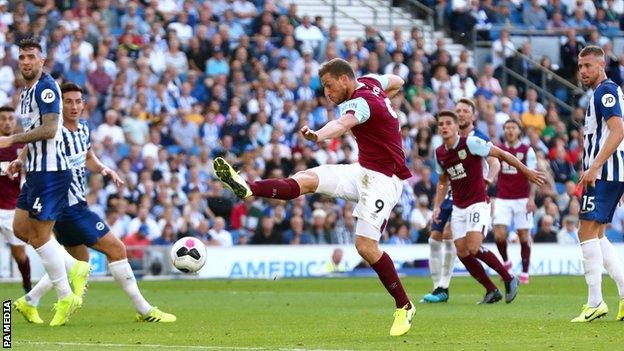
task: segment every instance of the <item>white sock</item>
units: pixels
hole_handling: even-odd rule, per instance
[[[453,272],[454,266],[455,261],[457,256],[456,251],[455,245],[453,240],[444,240],[444,249],[442,269],[441,276],[438,286],[444,288],[448,289]]]
[[[618,255],[614,248],[606,236],[599,240],[603,258],[603,264],[605,268],[608,272],[612,279],[616,282],[618,289],[620,299],[624,299],[624,271],[622,267],[622,263],[618,256]]]
[[[152,307],[144,298],[140,292],[133,272],[129,264],[127,258],[116,262],[109,263],[109,268],[114,278],[131,299],[136,309],[141,315],[145,315],[150,311]]]
[[[69,273],[71,269],[77,260],[67,252],[63,246],[55,239],[54,238],[52,239],[59,248],[59,249],[62,253],[62,257],[64,261],[66,272]]]
[[[53,241],[48,241],[43,245],[36,249],[36,251],[39,255],[42,261],[43,266],[48,274],[51,281],[57,291],[58,300],[69,296],[72,292],[67,277],[67,275],[61,252]]]
[[[54,287],[48,275],[49,274],[45,274],[25,297],[28,303],[34,306],[38,306],[41,298],[50,290]]]
[[[589,307],[597,307],[602,301],[601,283],[603,266],[603,259],[600,244],[598,239],[591,239],[581,243],[581,247],[583,255],[583,263],[585,278],[588,288],[588,303]]]
[[[429,238],[430,253],[429,266],[431,273],[431,275],[433,282],[434,289],[437,288],[441,278],[442,253],[442,242],[431,238]]]

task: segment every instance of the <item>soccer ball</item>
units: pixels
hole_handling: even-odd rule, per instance
[[[185,273],[194,273],[200,270],[204,265],[207,259],[205,246],[199,239],[192,237],[185,237],[178,240],[173,246],[170,254],[173,265],[179,270]]]

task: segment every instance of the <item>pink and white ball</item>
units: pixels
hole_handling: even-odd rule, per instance
[[[173,246],[170,254],[173,265],[182,272],[187,273],[194,273],[200,270],[204,266],[207,257],[205,245],[198,239],[193,237],[185,237],[178,240]]]

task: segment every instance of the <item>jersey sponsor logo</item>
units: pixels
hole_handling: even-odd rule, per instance
[[[461,179],[467,177],[467,175],[464,167],[462,163],[460,163],[446,169],[447,173],[451,176],[451,180],[456,180]]]
[[[105,227],[105,226],[103,222],[99,222],[96,224],[96,228],[98,231],[102,231]]]
[[[50,89],[44,89],[41,93],[41,98],[44,103],[50,103],[54,101],[56,97],[54,92]]]
[[[464,159],[466,159],[467,155],[466,150],[462,149],[463,150],[459,150],[458,153],[459,158],[463,160]]]
[[[6,176],[7,174],[8,167],[10,162],[8,161],[4,161],[0,162],[0,176]]]
[[[604,95],[603,95],[601,99],[603,106],[608,107],[612,107],[614,106],[616,102],[616,98],[612,94],[608,93]]]
[[[518,172],[518,170],[514,167],[508,164],[507,162],[503,161],[501,163],[501,170],[503,174],[517,174]]]

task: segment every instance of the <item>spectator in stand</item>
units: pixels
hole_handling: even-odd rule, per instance
[[[304,229],[304,219],[300,216],[295,216],[290,219],[290,229],[285,232],[284,237],[284,244],[299,245],[312,244],[315,242],[309,232]]]
[[[514,45],[509,38],[509,30],[505,28],[501,31],[500,38],[493,42],[492,47],[492,66],[495,71],[495,76],[500,77],[502,73],[501,65],[503,65],[507,59],[514,55],[516,50]]]
[[[552,216],[547,214],[542,217],[538,230],[532,240],[536,243],[553,243],[557,242],[557,234],[553,227],[553,223],[554,221]]]
[[[214,220],[214,224],[212,228],[208,233],[212,239],[209,243],[225,247],[230,247],[233,245],[233,241],[232,234],[226,230],[226,223],[223,218],[218,216]]]
[[[523,18],[524,24],[532,28],[540,30],[546,28],[547,23],[548,19],[545,10],[539,5],[538,0],[531,0],[529,5],[524,7],[523,14]]]
[[[579,243],[578,234],[578,219],[572,216],[566,216],[563,220],[563,226],[557,234],[557,243],[567,245],[576,245]]]

